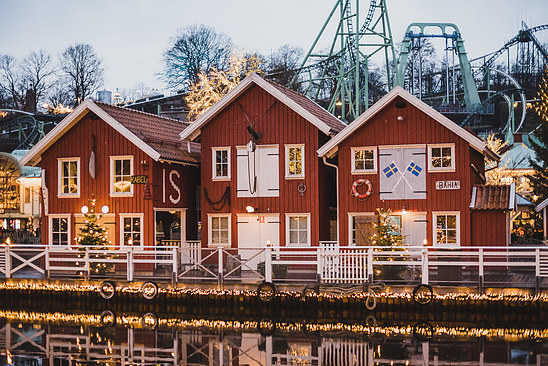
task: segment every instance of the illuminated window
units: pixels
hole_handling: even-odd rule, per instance
[[[213,245],[217,246],[222,245],[230,245],[230,228],[231,226],[229,213],[224,215],[209,215],[209,245]]]
[[[436,245],[453,246],[460,246],[460,237],[459,233],[460,227],[460,216],[458,212],[439,212],[437,213],[433,213],[434,231],[434,242]]]
[[[377,170],[377,151],[375,147],[356,147],[351,149],[352,159],[352,173],[375,173]]]
[[[131,177],[133,174],[133,156],[116,156],[114,157],[110,157],[111,173],[111,189],[110,191],[111,195],[133,195],[133,186],[131,183]]]
[[[80,163],[80,158],[63,158],[58,160],[58,170],[59,186],[58,192],[59,196],[78,197],[80,192],[79,189]]]
[[[429,145],[428,151],[429,153],[428,162],[430,171],[455,171],[455,149],[453,144],[445,144],[443,145]]]
[[[70,215],[50,215],[50,221],[49,219],[50,227],[50,245],[70,245]]]
[[[286,145],[286,178],[304,178],[304,145]]]
[[[212,148],[213,154],[213,179],[225,180],[230,178],[230,148],[226,148]]]
[[[142,245],[143,232],[142,221],[142,215],[138,214],[131,214],[129,215],[120,215],[122,228],[121,233],[121,241],[122,245],[134,246],[138,246]]]
[[[286,239],[288,245],[310,245],[310,214],[290,214],[286,216],[286,230],[287,234]]]

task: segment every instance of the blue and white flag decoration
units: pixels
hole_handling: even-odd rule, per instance
[[[394,162],[393,162],[387,166],[387,167],[383,169],[383,173],[385,174],[387,178],[389,178],[393,175],[398,172],[398,169]]]
[[[416,164],[415,164],[412,160],[407,168],[407,170],[417,177],[418,177],[420,173],[422,170],[422,168]]]

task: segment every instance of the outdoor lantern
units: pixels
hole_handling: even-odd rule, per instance
[[[107,205],[103,205],[105,206],[102,206],[101,210],[103,214],[107,214],[109,211],[109,207]]]
[[[84,214],[87,214],[89,210],[87,206],[85,205],[84,204],[81,208],[81,212]]]
[[[246,205],[246,210],[248,213],[252,213],[255,212],[256,209],[252,206],[248,205],[247,207]]]

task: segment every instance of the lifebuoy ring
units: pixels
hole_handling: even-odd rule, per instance
[[[367,179],[359,179],[355,181],[354,182],[352,188],[352,194],[359,199],[364,199],[371,195],[373,192],[373,187],[371,182]],[[368,187],[366,192],[362,194],[362,193],[358,192],[358,186],[362,186],[360,185],[364,184]]]

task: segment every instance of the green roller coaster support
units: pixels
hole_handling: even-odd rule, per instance
[[[363,24],[360,18],[360,0],[336,0],[335,4],[308,52],[291,84],[295,85],[299,83],[305,85],[304,92],[317,102],[326,102],[328,111],[345,119],[351,120],[356,118],[368,107],[370,95],[368,88],[368,69],[371,57],[378,53],[384,54],[388,84],[390,88],[394,82],[391,72],[389,58],[396,59],[385,0],[371,0]],[[327,29],[333,30],[333,26],[336,30],[335,36],[322,44],[321,40],[324,38]]]
[[[404,87],[405,73],[409,55],[411,51],[414,40],[422,38],[443,38],[452,40],[458,56],[464,92],[464,99],[467,110],[471,110],[481,104],[479,95],[471,69],[470,64],[459,29],[455,24],[449,23],[411,23],[408,27],[403,40],[400,55],[396,65],[396,71],[395,84]],[[427,26],[441,29],[441,34],[424,33]],[[419,28],[419,33],[414,33],[413,28]]]

